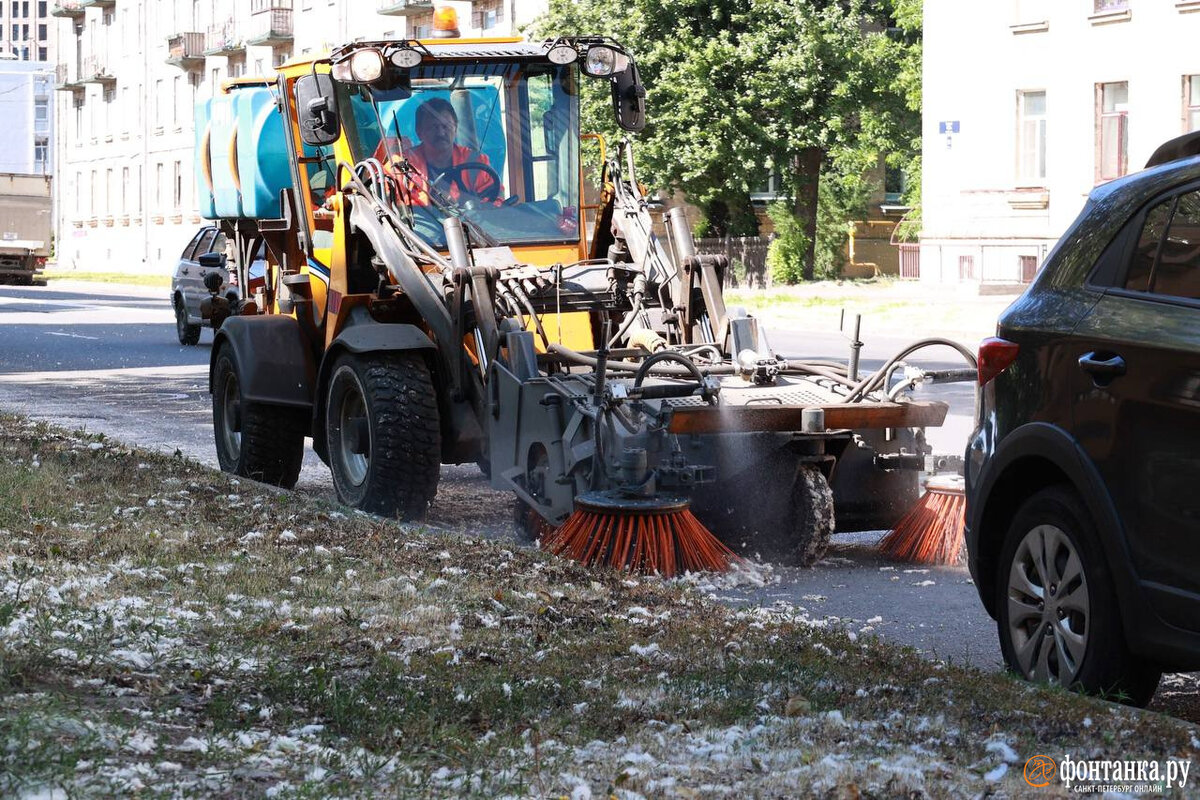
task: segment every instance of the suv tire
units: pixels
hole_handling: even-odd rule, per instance
[[[325,424],[329,462],[338,499],[348,505],[379,515],[415,520],[423,518],[436,493],[440,473],[441,451],[440,423],[436,395],[428,367],[420,354],[413,352],[362,354],[343,353],[334,364],[328,386]]]
[[[242,396],[232,347],[222,344],[217,356],[213,381],[213,426],[218,460],[222,470],[257,481],[289,489],[294,487],[300,473],[308,414],[301,409],[246,402]]]
[[[1094,523],[1078,495],[1067,486],[1053,486],[1034,493],[1020,505],[1007,533],[997,571],[997,625],[1003,656],[1010,670],[1025,679],[1049,682],[1134,705],[1145,705],[1153,695],[1162,673],[1154,665],[1131,654],[1126,643],[1112,576],[1102,552]]]
[[[193,346],[199,343],[202,326],[189,323],[185,303],[177,294],[174,301],[177,335],[180,344],[186,346]]]

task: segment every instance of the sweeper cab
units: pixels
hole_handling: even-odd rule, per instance
[[[820,557],[836,524],[846,530],[889,527],[917,497],[917,474],[928,454],[922,429],[943,422],[945,404],[912,401],[896,388],[902,361],[865,377],[843,365],[786,358],[772,351],[753,317],[722,300],[726,258],[697,252],[681,208],[658,220],[636,176],[633,143],[580,132],[580,93],[605,89],[620,129],[636,134],[646,123],[645,95],[634,58],[618,43],[602,36],[572,36],[543,41],[447,38],[349,43],[326,57],[285,64],[272,82],[240,81],[203,106],[196,137],[201,207],[230,236],[239,272],[265,241],[269,267],[266,284],[225,320],[215,337],[210,372],[215,440],[222,469],[283,486],[295,484],[306,436],[327,465],[340,501],[374,513],[420,519],[435,497],[441,463],[478,462],[495,487],[515,494],[518,519],[546,543],[585,560],[668,571],[726,564],[730,548],[809,564]]]

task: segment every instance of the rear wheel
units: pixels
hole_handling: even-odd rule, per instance
[[[441,457],[440,425],[435,391],[427,365],[418,353],[404,352],[359,355],[346,353],[339,356],[331,372],[326,405],[326,442],[336,493],[343,503],[377,514],[413,519],[422,519],[437,491]]]
[[[185,346],[192,346],[198,343],[201,331],[201,326],[189,323],[188,316],[185,304],[181,298],[177,296],[174,301],[177,335],[179,343]]]
[[[222,470],[265,483],[291,489],[296,483],[302,462],[305,431],[309,415],[303,410],[248,402],[244,401],[232,349],[224,344],[217,355],[213,380],[213,423],[218,460]]]
[[[997,576],[997,623],[1002,652],[1009,669],[1027,680],[1053,683],[1137,705],[1145,705],[1153,695],[1162,673],[1149,662],[1133,655],[1126,644],[1112,577],[1102,553],[1092,519],[1076,494],[1064,486],[1046,488],[1027,499],[1019,508],[1005,540]]]

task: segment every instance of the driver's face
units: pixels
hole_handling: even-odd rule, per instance
[[[439,159],[446,160],[450,158],[457,129],[457,123],[453,116],[439,110],[433,110],[423,115],[422,122],[417,131],[418,136],[423,144],[427,145]]]

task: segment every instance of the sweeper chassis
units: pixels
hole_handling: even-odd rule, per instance
[[[616,360],[625,371],[612,376],[613,360],[646,355],[627,352],[574,354],[559,363],[598,361],[585,372],[548,373],[533,370],[539,360],[531,333],[515,332],[507,334],[508,364],[493,364],[489,383],[493,398],[489,440],[492,486],[513,491],[518,499],[517,522],[532,535],[562,524],[582,500],[630,508],[687,499],[698,519],[736,551],[807,566],[822,556],[833,532],[891,527],[918,498],[917,470],[925,469],[931,457],[924,442],[923,427],[941,425],[948,408],[942,403],[878,400],[847,402],[848,387],[839,380],[805,375],[780,375],[769,385],[757,386],[740,376],[708,376],[698,367],[690,377],[653,377],[654,364],[676,362],[686,371],[686,358],[673,355],[641,360]],[[561,351],[539,358],[544,365],[565,354]]]

